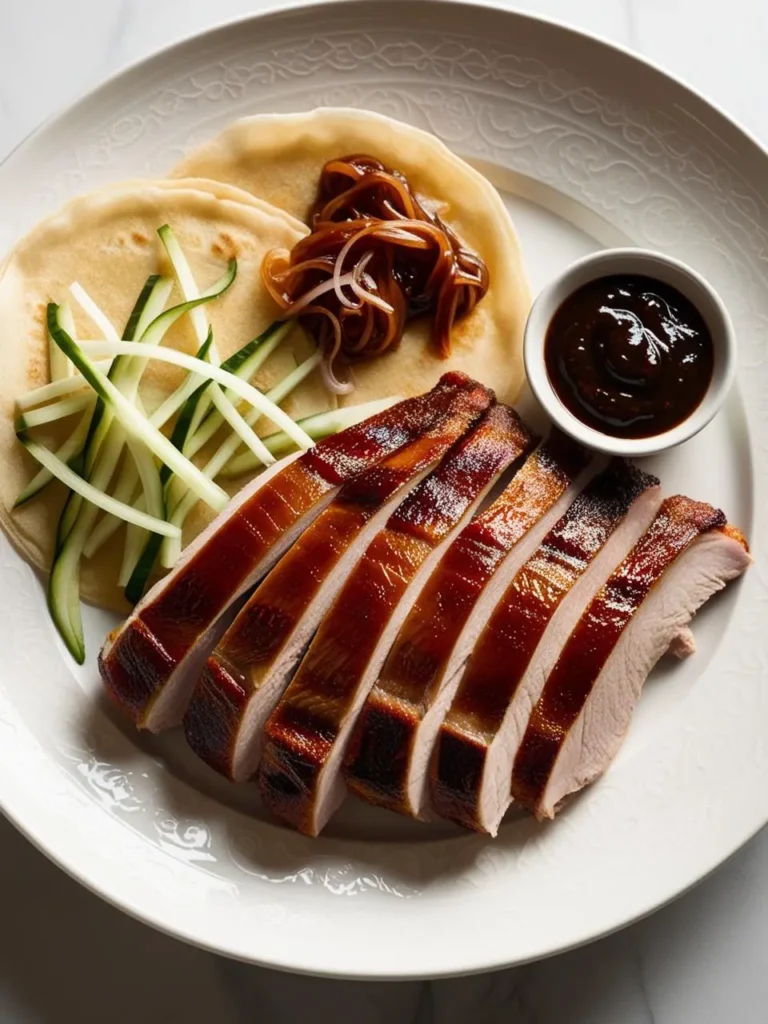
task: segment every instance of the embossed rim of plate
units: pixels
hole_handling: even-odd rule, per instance
[[[609,813],[614,829],[594,836],[586,848],[570,814],[547,836],[558,837],[552,845],[531,831],[516,863],[504,860],[502,843],[490,846],[472,836],[457,841],[453,847],[488,876],[500,875],[501,888],[487,890],[459,875],[464,888],[438,889],[434,897],[354,908],[351,903],[289,900],[290,894],[260,902],[252,913],[246,886],[233,882],[222,895],[213,882],[200,897],[202,872],[178,861],[159,861],[142,836],[99,807],[89,794],[68,784],[59,800],[49,798],[61,781],[61,765],[37,751],[21,717],[3,691],[0,716],[5,744],[0,744],[0,802],[9,818],[44,852],[78,880],[125,911],[166,932],[212,950],[255,963],[318,974],[363,978],[413,978],[488,970],[545,956],[598,937],[650,912],[691,886],[730,855],[768,820],[768,796],[762,783],[766,747],[761,737],[748,735],[753,747],[732,741],[736,728],[715,734],[754,769],[740,777],[741,787],[687,809],[681,797],[689,788],[698,795],[712,775],[711,763],[682,763],[683,777],[669,775],[682,766],[671,754],[685,741],[685,752],[697,752],[698,728],[707,724],[694,706],[685,738],[667,728],[654,752],[647,783],[654,811],[654,843],[647,843],[647,814],[625,813],[626,800],[617,776],[580,804],[592,814]],[[260,37],[313,20],[322,8],[324,23],[351,27],[364,18],[377,27],[432,26],[443,20],[470,39],[493,23],[484,40],[544,38],[575,57],[582,50],[598,50],[605,65],[650,87],[653,97],[672,92],[704,134],[730,155],[721,168],[743,167],[748,193],[736,195],[741,209],[752,216],[757,185],[768,166],[768,156],[759,144],[695,91],[629,51],[554,21],[497,7],[441,3],[436,0],[396,0],[384,10],[370,0],[353,0],[342,5],[295,7],[230,22],[174,44],[116,74],[30,135],[2,164],[7,178],[19,166],[18,188],[24,188],[23,161],[45,138],[62,145],[74,119],[114,102],[117,91],[163,77],[165,67],[259,25]],[[535,916],[511,913],[499,922],[499,894],[524,874],[525,887],[545,869],[560,884],[556,869],[584,868],[579,860],[557,863],[560,837],[569,837],[574,856],[598,861],[604,850],[622,864],[621,877],[592,879],[599,892],[586,894],[577,870],[569,882],[573,904],[562,908],[540,900]],[[740,650],[733,640],[721,643],[715,668],[707,668],[707,682],[740,674],[744,684],[760,678],[763,649]],[[753,530],[758,569],[766,563],[762,524],[768,451],[753,449],[750,456],[756,469]],[[740,611],[765,599],[766,586],[754,571],[737,597]],[[586,80],[577,97],[584,117],[596,100]],[[746,405],[757,408],[756,383],[746,374],[743,383]],[[669,858],[660,871],[657,842],[665,824]],[[757,337],[749,339],[748,360],[761,361]],[[353,858],[365,843],[334,844]],[[19,752],[27,754],[34,769],[18,773]],[[564,89],[557,72],[544,86]],[[733,708],[714,706],[722,718]],[[177,899],[177,892],[184,892],[191,906]],[[618,834],[629,829],[630,845]],[[634,861],[621,858],[631,847]],[[633,885],[625,884],[630,866]]]

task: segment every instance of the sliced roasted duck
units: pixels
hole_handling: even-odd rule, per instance
[[[142,599],[126,622],[107,639],[98,662],[107,691],[120,708],[140,727],[156,731],[179,723],[205,660],[232,619],[239,600],[268,571],[336,495],[341,486],[413,441],[454,412],[456,402],[473,401],[481,386],[463,374],[451,371],[426,395],[404,401],[375,416],[321,442],[303,454],[276,464],[242,490],[219,517],[185,550],[177,566]]]
[[[413,533],[413,524],[425,521],[422,509],[407,509],[404,524],[397,514],[382,533],[375,539],[324,620],[295,677],[266,727],[266,741],[259,777],[263,797],[274,812],[310,834],[318,834],[344,795],[341,762],[355,717],[379,673],[393,641],[434,568],[443,552],[438,549],[416,575],[400,537]],[[568,485],[569,473],[549,455],[531,457],[545,470],[538,478],[539,513],[551,506]],[[528,483],[517,490],[527,496],[527,511],[520,516],[529,523],[539,518],[530,508],[535,502],[529,460],[514,479],[511,488],[522,475]],[[559,439],[573,461],[581,466],[589,459],[582,450]],[[445,558],[457,542],[453,539]]]
[[[345,740],[356,711],[385,656],[395,632],[442,553],[500,475],[534,442],[511,409],[501,406],[491,410],[482,423],[452,449],[438,468],[404,500],[369,546],[325,619],[298,673],[266,729],[267,744],[259,777],[266,803],[305,832],[317,834],[346,792],[339,771]],[[300,744],[313,727],[321,730],[325,745],[315,746],[316,760]],[[295,732],[289,723],[298,717],[304,731]],[[286,780],[284,772],[293,772],[294,791]]]
[[[256,589],[208,659],[183,720],[187,738],[194,750],[216,769],[236,781],[248,778],[258,766],[263,726],[278,701],[322,618],[372,539],[412,486],[428,495],[452,470],[465,448],[486,460],[476,473],[477,485],[467,487],[467,500],[479,500],[488,481],[531,446],[531,436],[512,410],[495,407],[459,444],[454,444],[488,407],[491,397],[479,388],[473,401],[457,402],[455,414],[371,470],[348,483]],[[491,457],[487,451],[491,436],[495,445]]]
[[[432,773],[432,806],[436,812],[469,828],[495,835],[511,799],[510,782],[514,757],[530,713],[563,646],[590,600],[652,522],[662,500],[658,480],[617,458],[587,486],[522,567],[492,613],[458,683],[446,688],[446,696],[455,688],[453,700],[438,733]],[[424,778],[430,750],[413,755]]]
[[[516,756],[512,777],[512,797],[541,818],[552,818],[564,798],[586,786],[604,772],[620,748],[644,682],[652,668],[704,602],[747,568],[751,561],[743,535],[728,524],[723,513],[706,504],[679,496],[665,499],[654,522],[592,600],[568,639],[532,712]]]
[[[500,497],[468,525],[454,541],[424,587],[400,629],[379,676],[361,712],[349,748],[344,771],[349,787],[367,800],[412,815],[423,815],[425,808],[427,757],[445,707],[444,688],[460,672],[492,609],[514,575],[577,495],[589,456],[584,449],[557,432],[530,457]]]

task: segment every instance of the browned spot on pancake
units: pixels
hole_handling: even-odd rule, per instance
[[[27,382],[30,389],[45,384],[50,380],[50,376],[47,352],[38,350],[30,351],[27,366]]]
[[[237,258],[239,250],[238,245],[231,235],[222,231],[219,235],[217,240],[212,243],[211,247],[212,253],[216,256],[229,259]]]
[[[150,240],[147,235],[141,233],[137,231],[133,231],[131,237],[134,244],[141,247],[145,247],[150,244]]]
[[[44,333],[46,332],[47,316],[47,305],[43,302],[39,302],[35,304],[32,314],[32,318],[35,324],[42,328]]]

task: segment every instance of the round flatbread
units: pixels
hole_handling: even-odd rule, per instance
[[[254,200],[224,182],[126,182],[71,201],[60,212],[38,224],[8,255],[0,276],[0,522],[24,556],[35,565],[46,570],[52,559],[57,522],[65,491],[56,481],[18,510],[13,509],[14,500],[39,467],[18,442],[14,432],[15,398],[49,380],[46,308],[48,301],[68,302],[75,317],[77,338],[100,337],[93,323],[79,310],[68,289],[72,282],[79,281],[120,333],[148,275],[172,272],[156,232],[161,225],[170,224],[189,261],[199,287],[204,289],[222,276],[231,257],[238,259],[238,276],[227,293],[204,307],[222,360],[264,330],[279,313],[261,282],[260,269],[264,254],[273,247],[290,247],[307,231],[298,220],[260,200]],[[116,582],[123,544],[116,538],[82,566],[81,594],[95,603],[120,610],[127,608]],[[311,353],[312,346],[299,328],[280,345],[254,378],[257,386],[267,390]],[[142,378],[141,396],[150,411],[182,381],[185,372],[159,362],[151,363]],[[327,409],[331,404],[317,371],[287,399],[283,406],[294,419]],[[164,343],[194,354],[199,346],[188,317],[183,318],[167,335]],[[185,527],[185,543],[210,520],[212,512],[199,502]],[[33,432],[55,448],[77,424],[75,416],[48,433]],[[169,303],[184,301],[175,287]],[[263,432],[276,429],[265,422]]]
[[[326,108],[303,114],[258,116],[238,121],[185,158],[172,173],[179,178],[201,176],[239,187],[306,222],[315,200],[321,168],[328,160],[354,154],[367,154],[405,175],[415,193],[487,264],[490,274],[490,289],[471,314],[454,325],[450,358],[442,360],[431,342],[431,323],[426,317],[409,324],[398,349],[350,368],[357,390],[341,399],[341,404],[351,404],[391,394],[412,395],[429,389],[446,369],[459,368],[493,388],[501,400],[514,401],[523,383],[522,336],[530,301],[517,238],[505,205],[491,183],[444,146],[436,137],[407,125],[368,111]]]

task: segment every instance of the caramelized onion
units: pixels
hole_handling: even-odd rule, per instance
[[[442,358],[449,356],[451,331],[455,320],[467,315],[488,290],[489,277],[485,263],[417,199],[404,176],[368,156],[351,156],[327,162],[321,174],[318,199],[311,216],[311,232],[290,251],[278,248],[266,254],[261,271],[267,288],[287,318],[298,317],[325,348],[324,380],[338,394],[349,389],[335,377],[332,364],[339,355],[347,362],[373,358],[400,343],[407,320],[420,315],[433,315],[433,340]]]

